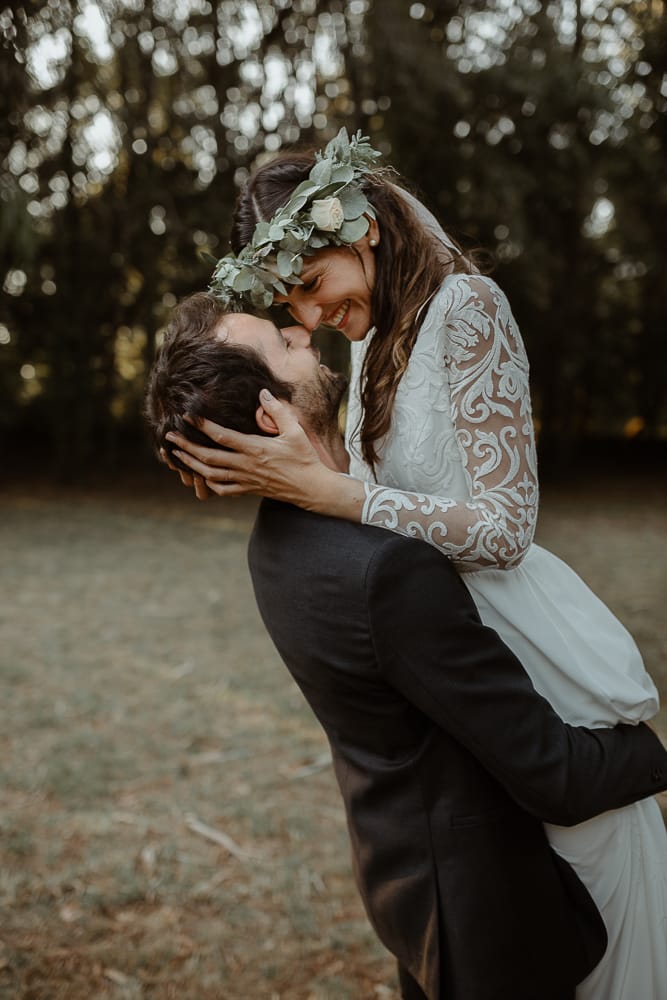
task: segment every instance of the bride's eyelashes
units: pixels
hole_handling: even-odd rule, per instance
[[[315,291],[319,286],[321,282],[321,275],[317,274],[310,279],[302,284],[302,289],[304,292],[309,293]]]

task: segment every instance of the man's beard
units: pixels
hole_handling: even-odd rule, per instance
[[[319,377],[307,383],[294,384],[292,402],[303,417],[303,421],[316,436],[324,438],[333,433],[338,433],[338,411],[349,381],[345,375],[325,369],[319,369]]]

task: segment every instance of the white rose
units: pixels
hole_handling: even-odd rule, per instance
[[[334,232],[340,229],[344,221],[344,213],[343,208],[339,199],[335,197],[330,198],[314,200],[311,209],[311,217],[317,228],[322,231],[327,232]]]

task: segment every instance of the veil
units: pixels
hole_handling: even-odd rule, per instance
[[[393,184],[392,186],[397,194],[406,202],[424,228],[454,256],[461,256],[468,265],[472,273],[479,273],[478,268],[452,240],[447,234],[433,213],[416,197],[405,189]]]
[[[408,205],[424,228],[440,243],[444,246],[452,257],[462,257],[469,267],[472,273],[478,273],[478,269],[470,259],[465,256],[464,251],[457,247],[445,231],[435,216],[421,201],[408,191],[398,185],[392,184],[393,189]],[[419,322],[422,312],[436,293],[435,290],[420,307],[416,317],[416,322]]]
[[[392,185],[396,193],[407,203],[423,226],[440,242],[451,252],[456,255],[462,255],[462,251],[457,247],[448,236],[434,215],[426,207],[422,202],[408,191],[396,185]]]

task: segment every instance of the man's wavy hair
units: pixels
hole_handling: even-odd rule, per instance
[[[386,170],[367,174],[361,187],[376,211],[382,237],[375,251],[376,279],[371,298],[372,320],[377,329],[365,355],[361,377],[361,397],[363,413],[360,429],[361,450],[364,458],[373,470],[378,457],[377,444],[389,431],[393,406],[398,385],[407,367],[416,338],[427,311],[424,307],[449,271],[469,273],[476,268],[474,256],[456,246],[452,253],[423,227],[410,206],[400,195],[396,185],[398,177]],[[287,201],[298,184],[306,178],[315,161],[314,152],[284,153],[257,169],[239,195],[232,224],[231,247],[237,254],[251,239],[257,223],[271,218]],[[354,246],[341,248],[339,252],[359,254]]]
[[[219,301],[209,293],[200,292],[188,297],[175,309],[150,373],[146,391],[144,413],[151,430],[156,449],[164,448],[173,464],[190,472],[173,453],[174,445],[164,437],[170,431],[176,431],[195,443],[218,447],[208,436],[183,418],[186,414],[195,419],[205,417],[229,428],[244,433],[260,434],[255,417],[260,389],[267,388],[274,396],[288,401],[292,399],[293,387],[274,376],[261,353],[248,346],[228,343],[217,335],[228,313]]]

